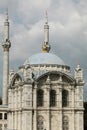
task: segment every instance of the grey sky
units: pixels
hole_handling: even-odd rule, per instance
[[[10,37],[12,44],[12,46],[10,52],[10,66],[16,68],[22,64],[23,64],[26,59],[27,58],[33,54],[37,53],[41,51],[41,47],[44,39],[44,32],[43,27],[45,19],[45,11],[48,10],[49,19],[50,31],[50,43],[52,47],[51,52],[62,58],[68,66],[70,64],[72,71],[76,66],[79,62],[84,71],[84,74],[85,82],[87,82],[87,59],[86,61],[87,55],[87,0],[45,0],[47,1],[41,0],[9,0],[9,8],[10,26],[11,24],[10,31]],[[1,0],[0,3],[0,43],[2,42],[3,36],[3,26],[4,16],[6,5],[6,0]],[[0,77],[1,87],[2,85],[2,56],[3,56],[2,52],[2,48],[0,45],[0,70],[1,74]],[[85,86],[85,90],[86,92],[86,88]]]

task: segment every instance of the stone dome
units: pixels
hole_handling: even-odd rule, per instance
[[[52,64],[65,65],[62,59],[59,57],[51,53],[39,53],[34,55],[33,55],[26,60],[24,64],[24,65],[29,64]]]

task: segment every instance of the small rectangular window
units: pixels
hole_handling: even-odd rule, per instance
[[[7,113],[4,114],[4,118],[6,121],[7,117]]]
[[[2,113],[0,113],[0,121],[2,118]]]

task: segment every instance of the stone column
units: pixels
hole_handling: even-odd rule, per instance
[[[11,127],[12,122],[11,121],[11,114],[12,113],[8,112],[7,125],[8,123],[8,129],[12,128]]]
[[[17,117],[17,112],[15,112],[15,130],[17,130],[17,126],[18,122]]]
[[[16,128],[15,127],[15,115],[13,111],[12,114],[12,118],[13,116],[12,125],[12,129]]]
[[[47,82],[46,87],[44,90],[44,96],[45,102],[44,106],[47,111],[47,117],[46,122],[48,122],[44,124],[46,124],[46,128],[44,129],[50,130],[50,127],[51,123],[50,125],[51,121],[50,116],[51,118],[50,111],[50,83],[48,83]]]
[[[72,113],[71,116],[72,114],[71,125],[71,129],[74,130],[75,130],[75,126],[74,122],[75,122],[74,110],[70,113]]]
[[[21,113],[21,130],[23,130],[23,124],[24,126],[23,121],[23,110]]]
[[[80,130],[80,123],[82,122],[79,122],[80,117],[79,116],[79,110],[77,113],[77,130]]]
[[[56,107],[60,108],[59,107],[59,89],[57,89],[56,92]]]
[[[12,88],[12,103],[11,107],[13,110],[14,106],[14,90]]]
[[[50,105],[50,84],[48,84],[47,87],[47,93],[48,101],[47,99],[48,109],[48,120],[47,118],[48,122],[48,130],[51,130],[51,118]]]
[[[58,116],[59,124],[59,128],[57,129],[62,130],[62,121],[63,123],[62,119],[62,115],[63,117],[62,113],[63,115],[62,110],[60,110]]]
[[[37,130],[37,110],[34,110],[33,122],[33,126],[34,130]]]
[[[25,127],[25,113],[26,112],[22,111],[22,130],[26,130]]]
[[[32,127],[33,122],[31,121],[33,121],[32,117],[32,113],[31,110],[29,114],[30,116],[30,130],[33,130],[33,125]]]
[[[83,111],[80,111],[79,114],[79,130],[84,130],[84,126],[83,117]]]
[[[75,106],[75,97],[74,90],[74,86],[72,86],[71,91],[72,97],[71,101],[72,101],[71,107],[74,108]]]
[[[18,90],[17,96],[18,94],[17,99],[17,108],[20,109],[21,107],[21,97],[22,99],[21,94],[21,87],[19,85]]]
[[[18,96],[19,94],[18,100],[18,104],[20,105],[18,105],[20,109],[22,106],[22,90],[21,86],[19,86],[18,91]]]
[[[63,115],[62,110],[62,86],[60,86],[59,91],[59,110],[60,108],[59,114],[59,118],[58,116],[59,120],[59,130],[62,130],[62,115],[63,117],[62,113]]]
[[[22,127],[22,120],[21,115],[21,111],[19,111],[18,114],[18,129],[16,130],[22,130],[21,125]]]
[[[13,127],[13,114],[14,113],[10,112],[10,123],[9,121],[10,126],[9,129],[12,129]]]
[[[15,108],[16,110],[18,106],[17,102],[18,104],[18,97],[17,93],[18,91],[16,87],[15,89]]]
[[[10,88],[8,91],[8,107],[11,108],[11,101],[12,103],[11,99],[12,101],[11,93],[12,93]]]
[[[62,109],[62,88],[63,87],[59,86],[59,108]]]
[[[33,106],[34,110],[33,123],[34,127],[33,125],[34,129],[35,130],[37,130],[37,84],[36,84],[33,90]]]
[[[71,96],[70,104],[69,107],[74,110],[71,110],[71,117],[72,117],[70,121],[71,123],[70,129],[71,128],[73,130],[75,130],[75,115],[74,111],[75,107],[75,99],[74,90],[74,86],[71,86],[71,89],[69,97]]]
[[[36,109],[37,109],[37,84],[36,84],[33,90],[33,108]]]

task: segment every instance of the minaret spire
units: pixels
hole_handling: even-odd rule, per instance
[[[6,10],[6,15],[5,20],[8,21],[9,20],[8,13],[8,7]]]
[[[8,90],[9,78],[9,48],[11,47],[11,43],[9,39],[9,20],[8,13],[8,9],[7,7],[5,15],[4,30],[4,40],[2,44],[4,56],[3,54],[3,105],[9,104],[8,103],[8,98],[7,100],[8,95],[7,97],[8,94]]]
[[[48,14],[46,10],[46,16],[44,28],[44,43],[42,47],[42,51],[45,52],[49,52],[50,51],[49,38],[49,31],[48,18]]]
[[[4,42],[7,38],[9,41],[9,22],[8,11],[8,7],[6,10],[5,16],[4,29]]]
[[[48,24],[48,14],[46,10],[46,19],[45,24]]]

